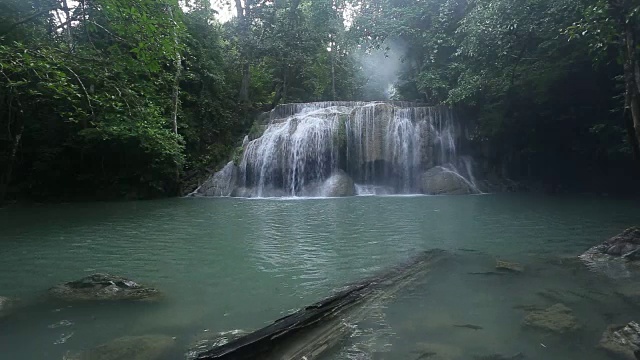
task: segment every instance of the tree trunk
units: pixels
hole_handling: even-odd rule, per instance
[[[625,35],[625,47],[624,51],[625,53],[624,72],[626,105],[629,107],[635,133],[636,141],[632,143],[634,156],[640,155],[640,150],[639,146],[640,142],[640,86],[636,81],[636,70],[638,67],[637,61],[635,57],[636,42],[634,36],[634,31],[633,26],[630,22],[626,21],[624,25]],[[640,160],[637,156],[635,160]]]
[[[174,27],[173,31],[175,50],[176,52],[174,60],[175,71],[171,99],[171,115],[172,131],[178,136],[178,124],[177,119],[179,106],[180,86],[180,81],[182,70],[182,59],[179,48],[179,40],[177,30],[176,31],[177,25],[174,18],[173,11],[170,4],[167,8],[169,15]],[[179,195],[181,191],[180,186],[180,165],[176,163],[175,177],[176,185],[176,193]]]
[[[249,0],[245,0],[245,5],[243,9],[241,0],[235,0],[237,15],[241,29],[240,32],[242,38],[241,42],[242,66],[242,77],[239,98],[240,102],[246,105],[249,101],[250,71],[248,35],[249,35],[249,25],[250,5]]]
[[[336,92],[335,71],[335,41],[330,44],[332,45],[331,52],[331,62],[332,82],[332,93],[333,101],[337,100],[336,99]]]

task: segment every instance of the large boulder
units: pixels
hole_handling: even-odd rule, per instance
[[[626,325],[611,325],[604,332],[599,344],[600,348],[624,359],[633,360],[640,358],[640,326],[635,322],[631,322]]]
[[[421,188],[422,193],[430,195],[457,195],[470,194],[475,192],[473,188],[468,181],[458,174],[441,166],[436,166],[423,173],[420,180]]]
[[[224,168],[217,172],[204,182],[194,193],[194,195],[207,196],[231,196],[236,186],[238,175],[238,168],[231,160]]]
[[[557,333],[567,333],[579,329],[579,326],[574,315],[573,314],[571,309],[562,304],[558,303],[544,310],[531,312],[524,318],[524,325],[527,326],[544,330]]]
[[[354,182],[352,178],[343,171],[338,171],[328,178],[324,183],[322,189],[322,195],[328,197],[341,197],[352,196],[356,195],[356,190]]]
[[[94,301],[127,300],[154,300],[159,298],[161,294],[157,289],[146,287],[128,279],[110,274],[97,273],[86,277],[79,280],[60,284],[49,289],[49,295],[57,299],[67,301]]]
[[[175,340],[171,337],[163,335],[147,335],[143,336],[131,336],[119,338],[107,343],[91,349],[74,353],[70,352],[64,356],[64,360],[153,360],[166,358],[166,354],[175,344]]]

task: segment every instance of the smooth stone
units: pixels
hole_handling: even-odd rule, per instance
[[[541,311],[532,311],[524,318],[524,325],[527,326],[544,330],[557,333],[565,333],[577,330],[579,326],[571,309],[560,303],[559,303]]]
[[[175,340],[171,337],[163,335],[146,335],[144,336],[134,336],[122,337],[91,349],[74,353],[69,352],[65,355],[64,360],[155,360],[165,358],[167,353],[175,344]]]
[[[50,288],[48,292],[51,297],[61,300],[68,301],[78,301],[133,300],[156,300],[162,295],[157,289],[146,287],[128,279],[110,274],[96,273],[76,281],[69,282]]]
[[[605,330],[599,343],[599,347],[613,354],[629,360],[637,360],[639,357],[638,353],[640,352],[640,326],[635,322],[631,322],[626,325],[611,325]]]

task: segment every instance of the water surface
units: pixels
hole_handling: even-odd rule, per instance
[[[17,206],[0,210],[0,295],[21,298],[26,307],[0,321],[0,352],[9,359],[61,359],[65,351],[89,348],[124,335],[163,334],[176,337],[176,351],[167,358],[182,358],[188,343],[204,333],[240,329],[251,330],[329,294],[331,290],[401,261],[421,250],[437,248],[447,250],[449,255],[430,272],[356,326],[357,333],[332,354],[333,358],[417,359],[423,348],[446,348],[461,360],[494,353],[507,355],[521,352],[533,359],[609,359],[605,354],[594,350],[606,324],[640,319],[640,313],[614,294],[620,282],[556,260],[560,257],[572,256],[638,222],[639,206],[634,202],[595,197],[547,197],[524,195],[486,195],[474,196],[359,197],[335,199],[254,199],[198,198],[135,202]],[[82,277],[94,272],[110,272],[159,288],[167,295],[161,303],[90,304],[70,305],[51,302],[44,294],[53,285]],[[555,302],[543,294],[558,293],[565,304],[573,309],[584,329],[567,336],[552,335],[521,327],[525,313],[518,305],[549,306]],[[492,271],[496,257],[525,264],[526,272],[518,276],[481,276],[468,273]],[[452,327],[458,323],[482,325],[482,331]]]

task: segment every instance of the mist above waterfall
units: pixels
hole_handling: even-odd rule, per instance
[[[395,86],[398,81],[400,73],[406,65],[403,61],[407,48],[403,41],[399,40],[387,40],[377,49],[363,49],[355,55],[356,59],[359,63],[363,74],[366,79],[365,92],[364,96],[366,100],[395,100],[395,95],[396,91]]]

